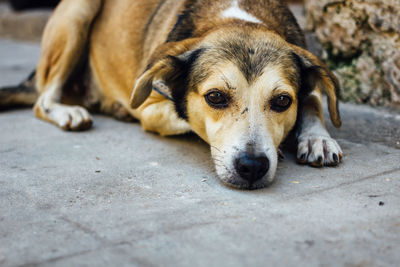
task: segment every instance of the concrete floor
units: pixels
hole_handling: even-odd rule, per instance
[[[286,159],[280,164],[276,182],[269,188],[256,191],[240,191],[231,189],[221,184],[214,173],[208,146],[193,135],[165,139],[142,131],[139,124],[127,124],[102,116],[95,116],[95,126],[92,131],[80,133],[66,133],[49,124],[35,119],[30,109],[0,112],[0,266],[400,266],[400,114],[351,105],[342,105],[343,125],[341,130],[330,129],[341,145],[346,155],[343,164],[337,168],[317,169],[294,164],[294,155],[286,153]],[[0,40],[0,86],[19,82],[34,66],[39,54],[39,45]]]

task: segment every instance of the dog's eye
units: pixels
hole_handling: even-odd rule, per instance
[[[205,99],[207,103],[211,106],[215,108],[225,108],[228,106],[229,98],[223,93],[219,91],[215,90],[213,90],[205,95]]]
[[[280,95],[276,97],[275,97],[270,101],[271,107],[271,109],[277,112],[283,112],[287,110],[291,105],[292,103],[292,99],[290,96],[286,95]]]

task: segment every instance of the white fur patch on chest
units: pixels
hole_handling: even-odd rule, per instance
[[[246,21],[250,22],[257,23],[261,24],[262,22],[254,16],[248,13],[239,7],[239,0],[234,0],[232,6],[222,12],[222,17],[227,18],[235,18]]]

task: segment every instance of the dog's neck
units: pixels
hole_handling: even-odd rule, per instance
[[[234,24],[239,25],[249,24],[258,27],[264,27],[268,30],[276,33],[281,36],[289,42],[302,47],[306,46],[299,27],[293,15],[286,6],[285,1],[267,0],[187,0],[183,2],[181,10],[172,31],[168,34],[167,42],[176,42],[195,37],[200,37],[210,31],[226,26]]]
[[[222,13],[222,17],[225,18],[237,19],[243,21],[255,23],[259,24],[263,23],[257,18],[243,9],[239,6],[239,1],[241,0],[233,0],[232,4],[229,8],[224,10]]]
[[[221,27],[226,24],[239,23],[263,24],[263,22],[253,14],[247,11],[240,5],[243,0],[209,1],[211,0],[188,0],[184,3],[182,11],[178,17],[175,25],[168,37],[167,42],[175,42],[194,37],[198,37],[216,27]],[[206,18],[201,14],[207,14]],[[210,17],[210,10],[213,15]]]

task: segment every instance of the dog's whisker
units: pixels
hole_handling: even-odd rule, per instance
[[[215,161],[218,161],[223,162],[223,160],[219,158],[211,158]]]
[[[278,152],[278,156],[279,160],[284,160],[285,158],[285,157],[281,149],[279,147]]]
[[[219,151],[220,152],[222,152],[220,149],[215,146],[211,145],[210,144],[211,147]]]
[[[221,162],[224,158],[223,157],[215,156],[213,157],[212,158],[212,159],[219,160],[221,160]]]

